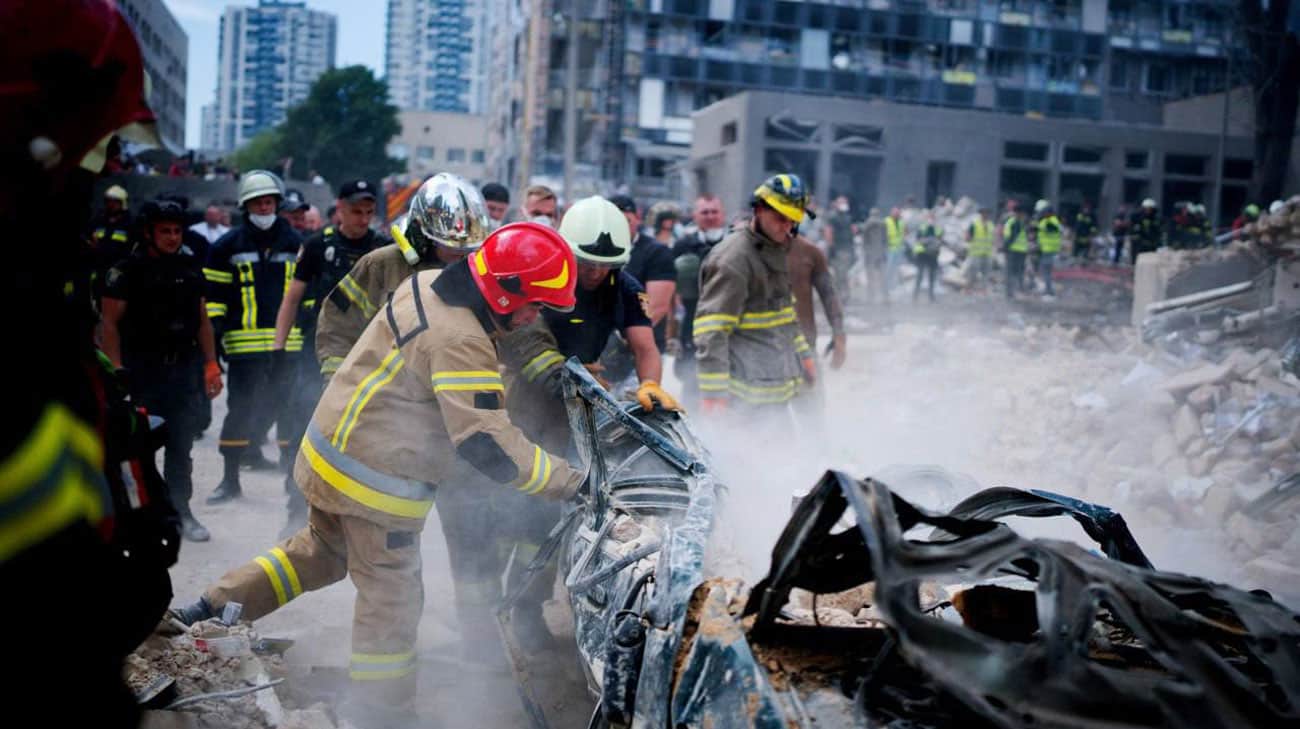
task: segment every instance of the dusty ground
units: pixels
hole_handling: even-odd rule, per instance
[[[939,303],[911,303],[910,290],[898,291],[891,307],[866,306],[860,295],[850,304],[850,357],[844,371],[827,373],[827,429],[820,438],[780,438],[755,446],[754,434],[742,428],[707,434],[732,493],[725,518],[751,578],[760,573],[789,511],[791,491],[810,486],[825,468],[835,466],[863,476],[897,463],[932,464],[971,476],[978,484],[1044,488],[1095,498],[1115,495],[1115,483],[1089,484],[1090,465],[1082,457],[1089,440],[1116,436],[1070,403],[1076,395],[1116,383],[1137,359],[1122,337],[1113,342],[1116,352],[1097,343],[1034,335],[1053,322],[1104,329],[1127,318],[1127,293],[1081,281],[1065,285],[1058,301],[1028,300],[1009,304],[999,295],[941,294]],[[418,649],[422,659],[422,712],[434,725],[450,727],[526,726],[513,685],[507,676],[470,668],[460,662],[449,575],[437,517],[432,517],[424,533],[426,604]],[[224,412],[224,398],[217,402],[213,426],[195,448],[195,513],[214,535],[208,544],[185,544],[173,576],[178,601],[189,601],[226,570],[253,557],[275,542],[285,514],[281,475],[244,471],[244,499],[214,508],[202,503],[221,477],[215,438]],[[353,587],[347,581],[303,597],[258,623],[260,634],[297,640],[287,657],[289,664],[337,676],[348,660]],[[1240,577],[1222,529],[1206,523],[1186,524],[1144,520],[1142,512],[1128,515],[1131,526],[1158,566],[1225,579]],[[1109,409],[1139,419],[1148,417],[1140,395],[1115,391]],[[588,710],[578,692],[556,726],[581,726]],[[1060,536],[1079,536],[1072,524]]]

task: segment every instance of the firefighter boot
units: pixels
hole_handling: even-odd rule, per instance
[[[225,458],[223,479],[213,493],[205,500],[207,504],[218,504],[242,497],[242,492],[239,476],[239,454],[227,454]]]
[[[187,512],[181,515],[181,533],[185,540],[195,542],[205,542],[210,540],[210,533],[192,514]]]

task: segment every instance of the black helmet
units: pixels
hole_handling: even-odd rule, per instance
[[[160,197],[145,203],[141,208],[139,218],[142,225],[147,227],[159,222],[174,222],[183,226],[186,222],[186,210],[178,201],[164,197]]]

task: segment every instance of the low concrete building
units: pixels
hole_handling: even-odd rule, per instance
[[[119,9],[134,31],[141,50],[145,69],[149,76],[148,104],[157,118],[157,128],[162,141],[168,151],[177,155],[185,150],[188,44],[188,36],[162,0],[118,0]]]
[[[1051,119],[893,103],[762,92],[743,92],[694,112],[689,172],[691,191],[718,194],[729,211],[742,210],[755,186],[770,173],[793,172],[803,177],[820,205],[839,194],[847,195],[858,213],[872,206],[887,208],[911,197],[919,204],[931,204],[939,197],[969,196],[986,205],[998,205],[1009,196],[1031,201],[1047,197],[1069,214],[1085,199],[1094,202],[1104,221],[1123,203],[1133,205],[1153,196],[1168,213],[1179,199],[1210,204],[1217,164],[1225,169],[1224,216],[1241,208],[1252,168],[1252,140],[1241,135],[1227,138],[1225,160],[1216,159],[1218,135],[1115,122]]]
[[[444,171],[459,175],[478,185],[489,181],[486,160],[487,132],[487,118],[483,116],[448,112],[403,111],[398,114],[402,130],[388,145],[388,155],[406,161],[408,174],[414,177],[424,177]]]

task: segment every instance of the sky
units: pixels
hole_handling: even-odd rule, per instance
[[[227,6],[256,6],[255,0],[232,2],[224,0],[163,0],[188,35],[188,60],[186,142],[187,148],[196,148],[200,145],[201,108],[214,99],[218,68],[217,64],[219,20]],[[359,64],[369,66],[378,77],[383,74],[386,14],[387,4],[381,0],[306,0],[307,7],[335,14],[338,19],[338,45],[336,59],[337,67]]]

